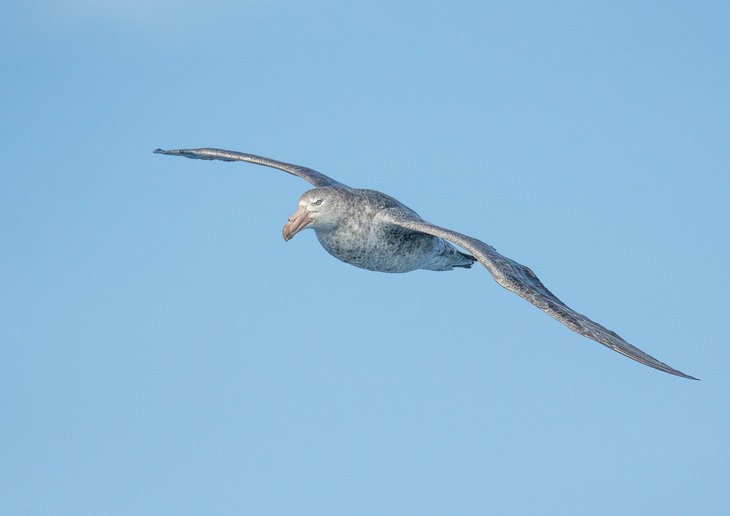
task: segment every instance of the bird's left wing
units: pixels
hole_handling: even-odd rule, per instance
[[[642,364],[670,374],[690,379],[697,379],[670,367],[622,339],[619,335],[570,308],[547,289],[531,269],[498,253],[493,247],[481,241],[454,231],[431,224],[399,208],[389,208],[380,212],[376,217],[381,221],[442,238],[465,249],[474,255],[501,286],[517,294],[542,310],[572,330]]]
[[[274,168],[281,170],[305,180],[317,187],[333,186],[342,187],[347,186],[321,173],[309,168],[275,160],[256,155],[214,148],[183,149],[165,150],[157,148],[154,153],[169,155],[181,156],[193,159],[231,161],[238,161],[247,162]]]

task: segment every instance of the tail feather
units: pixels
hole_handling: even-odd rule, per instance
[[[462,251],[457,251],[459,255],[465,259],[466,260],[464,263],[454,264],[453,267],[467,268],[471,268],[471,267],[477,260],[476,258],[469,254],[461,252]]]

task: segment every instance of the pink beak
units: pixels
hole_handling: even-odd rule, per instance
[[[295,213],[288,219],[288,223],[284,227],[282,231],[283,238],[288,241],[296,235],[300,231],[308,226],[311,221],[310,216],[310,212],[304,207],[299,207]]]

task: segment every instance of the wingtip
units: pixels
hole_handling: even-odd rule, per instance
[[[153,151],[153,153],[158,154],[169,155],[174,156],[195,157],[190,154],[190,151],[181,149],[175,149],[167,150],[158,148]]]
[[[670,368],[668,369],[660,369],[664,372],[683,378],[691,380],[700,381],[702,380],[700,379],[684,373],[675,369]]]

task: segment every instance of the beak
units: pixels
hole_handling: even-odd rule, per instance
[[[282,231],[283,238],[288,241],[296,235],[300,231],[308,226],[311,221],[310,217],[310,213],[303,205],[288,219],[288,223],[284,227]]]

